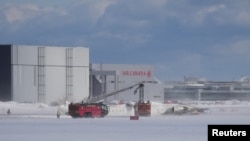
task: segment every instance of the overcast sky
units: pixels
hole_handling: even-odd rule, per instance
[[[154,74],[160,81],[179,80],[183,80],[184,76],[192,76],[205,78],[208,80],[226,81],[237,80],[242,76],[250,76],[250,0],[0,0],[0,44],[12,43],[10,44],[34,45],[73,46],[82,46],[90,48],[90,63],[119,64],[143,64],[152,65],[154,69]]]

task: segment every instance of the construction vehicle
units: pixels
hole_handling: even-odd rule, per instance
[[[68,109],[68,113],[71,117],[75,118],[80,117],[93,117],[91,118],[97,117],[97,118],[101,117],[105,117],[109,112],[109,106],[103,103],[103,102],[107,97],[112,96],[124,91],[129,90],[137,86],[139,87],[135,90],[134,94],[136,94],[137,90],[139,90],[139,101],[135,104],[135,108],[134,106],[136,112],[135,114],[139,116],[146,116],[150,115],[150,111],[151,106],[149,102],[145,103],[144,102],[143,100],[144,96],[144,83],[154,83],[151,81],[143,81],[133,85],[110,93],[98,95],[99,96],[93,97],[90,96],[86,99],[79,103],[73,103],[69,104]]]

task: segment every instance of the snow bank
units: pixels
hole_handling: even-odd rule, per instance
[[[0,102],[0,115],[7,115],[8,108],[9,110],[10,108],[11,115],[19,115],[25,117],[34,117],[38,116],[43,117],[49,116],[56,117],[56,114],[58,110],[63,114],[61,115],[65,117],[70,117],[66,114],[68,111],[68,103],[62,104],[64,105],[53,106],[42,103],[21,103],[10,101],[8,102]],[[184,101],[180,104],[185,104],[190,106],[199,107],[205,107],[213,109],[216,109],[216,111],[221,113],[226,111],[237,112],[242,108],[240,107],[250,107],[250,102],[246,101],[237,101],[233,100],[233,101]],[[110,111],[108,115],[106,116],[130,116],[134,115],[134,111],[133,104],[129,103],[125,103],[127,104],[111,104],[109,105]],[[168,104],[156,102],[151,102],[151,115],[153,116],[157,116],[161,115],[165,112],[178,104]]]

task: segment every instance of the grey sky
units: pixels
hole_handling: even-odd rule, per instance
[[[51,1],[47,0],[40,1],[28,0],[0,0],[0,44],[11,43],[11,44],[38,45],[73,46],[84,46],[90,48],[90,59],[91,63],[126,64],[148,64],[153,66],[155,75],[160,81],[177,80],[183,80],[183,76],[190,76],[203,77],[209,80],[227,80],[238,79],[242,76],[249,76],[250,70],[250,1],[246,0],[211,0],[207,1],[195,0],[69,0],[55,0]]]

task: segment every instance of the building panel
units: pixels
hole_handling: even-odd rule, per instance
[[[81,101],[89,96],[89,83],[85,83],[88,82],[89,82],[89,68],[83,67],[74,67],[73,72],[74,70],[74,74],[78,74],[78,76],[76,77],[74,77],[73,82],[73,91],[74,95],[72,97],[71,101],[76,102],[81,102]]]
[[[46,66],[46,75],[45,92],[45,98],[47,103],[52,103],[56,102],[65,101],[66,99],[66,78],[65,76],[66,72],[65,67]],[[41,96],[43,96],[42,94]]]
[[[75,47],[73,51],[74,57],[73,66],[80,66],[84,67],[89,66],[89,49],[87,48],[76,47],[76,49]]]
[[[37,65],[38,59],[38,54],[37,56],[38,52],[36,51],[38,51],[36,46],[30,46],[16,45],[12,45],[12,64],[17,65],[15,64],[22,65]]]
[[[0,101],[10,101],[11,99],[11,50],[10,45],[0,45],[0,79]]]
[[[48,66],[65,66],[66,64],[66,49],[68,48],[62,47],[46,47],[45,55],[46,57],[46,63],[44,63]]]
[[[20,102],[34,102],[55,103],[62,102],[66,100],[73,101],[80,101],[84,98],[88,96],[89,92],[88,85],[89,87],[89,49],[82,47],[70,47],[32,46],[28,46],[12,45],[11,59],[12,77],[12,100]]]
[[[30,102],[37,102],[37,79],[36,74],[37,74],[36,70],[36,66],[17,65],[13,65],[12,68],[12,89],[13,87],[12,94],[12,99],[13,101]]]

